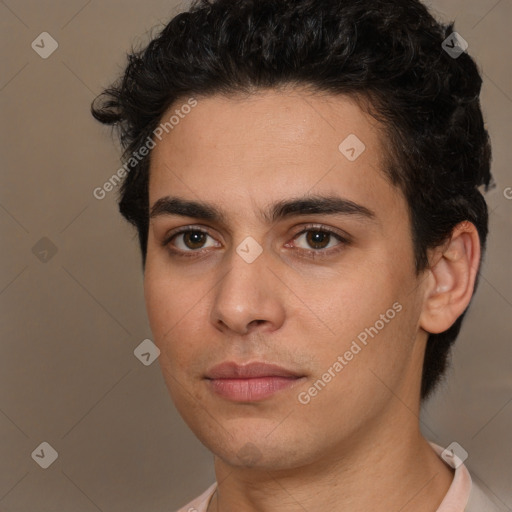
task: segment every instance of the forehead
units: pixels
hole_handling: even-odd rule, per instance
[[[363,111],[356,100],[347,96],[320,94],[298,89],[282,91],[268,90],[247,96],[235,95],[228,97],[218,95],[196,98],[197,104],[193,108],[180,110],[189,98],[176,102],[162,118],[164,123],[174,114],[181,114],[177,123],[168,126],[152,151],[150,170],[150,206],[165,194],[223,204],[226,210],[231,205],[234,211],[244,206],[281,200],[284,196],[297,197],[309,194],[340,195],[357,203],[370,202],[372,210],[396,200],[398,191],[390,185],[383,170],[385,163],[385,140],[383,128],[370,115]]]

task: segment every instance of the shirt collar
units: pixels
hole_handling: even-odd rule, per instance
[[[453,479],[448,491],[436,512],[464,512],[469,500],[469,498],[472,486],[472,480],[469,471],[463,463],[456,465]],[[449,467],[453,468],[453,466],[447,463],[441,456],[445,449],[434,443],[429,441],[429,443],[437,454]]]

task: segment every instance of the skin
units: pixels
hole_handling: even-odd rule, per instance
[[[197,98],[198,104],[152,149],[150,171],[150,208],[165,195],[209,203],[224,212],[224,222],[161,214],[151,219],[144,282],[147,310],[154,339],[161,351],[160,364],[171,397],[181,415],[201,442],[213,452],[218,489],[208,507],[209,512],[322,510],[434,512],[450,487],[454,472],[436,455],[419,430],[420,382],[427,332],[443,332],[463,312],[471,297],[480,254],[476,230],[471,223],[460,224],[446,244],[430,252],[431,267],[418,275],[415,270],[410,224],[406,200],[400,190],[389,183],[383,171],[386,140],[382,128],[349,97],[322,95],[298,89],[260,91],[250,96]],[[222,361],[266,361],[300,372],[305,377],[296,385],[259,402],[235,403],[212,393],[204,376],[208,369]],[[355,215],[302,214],[268,223],[260,215],[273,202],[315,194],[340,196],[374,211],[374,218]],[[296,398],[324,374],[365,328],[372,326],[397,302],[403,307],[306,406]],[[321,228],[348,234],[350,243],[340,243],[333,235],[319,250],[303,231],[310,223],[314,234]],[[356,134],[367,148],[354,162],[346,159],[337,147],[350,134]],[[235,250],[250,235],[263,248],[256,260],[248,264]],[[209,232],[196,247],[183,233],[164,246],[171,231],[187,226]],[[340,250],[314,259],[307,251],[327,252],[333,248]],[[195,252],[195,257],[182,257],[170,249]]]

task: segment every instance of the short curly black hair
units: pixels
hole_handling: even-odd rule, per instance
[[[446,50],[454,46],[453,23],[443,24],[435,20],[424,5],[416,0],[196,0],[187,11],[176,15],[145,48],[129,54],[127,67],[119,80],[95,99],[91,108],[96,120],[117,127],[126,162],[153,134],[168,109],[180,99],[199,96],[242,94],[289,85],[309,87],[314,91],[348,95],[366,99],[372,114],[385,127],[389,150],[384,171],[392,183],[401,189],[409,205],[417,273],[428,267],[427,250],[444,243],[458,223],[470,220],[477,228],[483,252],[488,230],[488,210],[479,187],[489,188],[491,149],[479,102],[482,81],[475,62],[461,47],[457,54]],[[122,215],[137,228],[143,263],[145,267],[149,221],[149,159],[148,155],[133,162],[120,189],[119,205]],[[466,310],[446,332],[429,335],[424,361],[421,390],[422,401],[430,395],[445,373],[451,347],[459,332]]]

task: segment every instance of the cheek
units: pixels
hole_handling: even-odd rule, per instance
[[[148,319],[155,343],[161,351],[161,364],[175,372],[181,373],[180,369],[189,369],[195,366],[197,356],[202,346],[198,346],[204,338],[200,331],[207,319],[206,301],[200,301],[206,296],[206,291],[199,290],[198,284],[182,279],[175,275],[171,276],[164,272],[159,272],[154,268],[149,267],[145,273],[144,286],[144,292]]]
[[[177,280],[150,268],[145,272],[144,287],[144,293],[147,313],[152,333],[155,338],[155,343],[162,349],[161,345],[168,339],[173,337],[176,328],[186,317],[188,300],[186,291],[187,287],[181,286]]]
[[[386,317],[388,323],[380,319],[380,313],[385,315],[389,308],[375,308],[375,313],[366,311],[355,318],[351,329],[355,334],[341,337],[322,352],[319,365],[313,377],[301,391],[300,400],[309,401],[307,412],[310,418],[329,418],[329,424],[333,426],[332,435],[337,435],[336,429],[349,430],[357,426],[354,422],[364,424],[368,418],[377,415],[396,394],[400,395],[399,391],[407,378],[413,346],[415,308],[407,308],[400,300],[401,309],[397,306]],[[392,308],[393,302],[388,306]]]
[[[161,339],[166,331],[172,326],[173,318],[168,314],[175,310],[171,301],[176,300],[176,294],[172,293],[170,287],[166,286],[163,280],[157,278],[155,273],[147,269],[145,274],[144,283],[144,292],[147,314],[152,332],[155,337],[157,342],[160,343]]]
[[[334,293],[330,293],[328,301],[323,300],[324,306],[324,314],[329,316],[335,338],[352,339],[367,328],[373,326],[388,309],[392,308],[393,303],[398,300],[399,292],[399,276],[394,275],[389,268],[384,272],[379,270],[380,266],[376,265],[369,265],[364,269],[361,263],[358,270],[340,278],[339,283],[334,289]]]
[[[373,259],[371,265],[366,265],[361,261],[358,270],[344,277],[329,295],[330,301],[323,301],[324,305],[321,314],[331,328],[331,332],[320,347],[320,356],[324,367],[328,368],[335,361],[337,356],[351,350],[357,352],[349,364],[351,376],[350,382],[359,382],[363,377],[361,372],[351,370],[362,369],[367,372],[369,367],[381,368],[386,374],[393,373],[397,365],[404,365],[411,348],[418,317],[418,308],[411,302],[413,298],[412,289],[414,276],[407,263],[398,264],[390,258],[382,258],[380,265]],[[358,352],[357,344],[362,349]],[[321,371],[326,369],[317,368]]]

